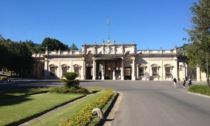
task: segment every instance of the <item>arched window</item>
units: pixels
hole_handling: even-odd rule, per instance
[[[50,72],[50,76],[56,76],[56,72],[57,66],[53,64],[51,64],[49,65],[50,69],[49,68]]]
[[[144,75],[146,71],[145,71],[147,66],[145,64],[141,64],[139,67],[139,76],[144,76]]]
[[[158,76],[158,70],[159,66],[157,64],[153,64],[151,65],[152,69],[152,76]]]
[[[65,64],[63,64],[61,65],[62,71],[62,75],[68,71],[69,68],[70,67]]]
[[[82,67],[77,64],[75,64],[73,65],[74,69],[74,72],[78,74],[79,78],[80,76],[80,68]]]
[[[174,67],[169,64],[165,64],[167,65],[164,65],[165,69],[165,76],[167,77],[171,77],[172,76],[171,72],[172,74],[172,68]]]

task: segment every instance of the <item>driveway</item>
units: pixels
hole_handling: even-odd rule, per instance
[[[113,121],[112,122],[112,126],[209,126],[210,122],[210,98],[203,97],[187,93],[187,88],[183,88],[180,81],[178,83],[178,87],[173,89],[172,82],[168,82],[142,81],[84,81],[80,84],[85,87],[97,87],[112,88],[123,94],[123,96],[119,108]]]

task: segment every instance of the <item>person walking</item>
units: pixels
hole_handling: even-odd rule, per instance
[[[177,88],[176,87],[176,85],[177,81],[175,77],[173,80],[173,87]]]
[[[190,76],[188,84],[189,88],[192,84],[192,78]]]
[[[186,81],[184,77],[183,80],[183,88],[185,88]]]

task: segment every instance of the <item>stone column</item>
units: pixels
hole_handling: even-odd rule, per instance
[[[197,77],[197,81],[201,81],[201,75],[200,68],[197,64],[196,71]]]
[[[136,80],[135,71],[135,56],[132,60],[133,64],[132,62],[132,80]]]
[[[81,73],[82,73],[81,79],[84,80],[86,79],[86,65],[85,58],[82,59],[83,64]]]
[[[93,59],[93,76],[92,80],[96,80],[96,62],[94,57]]]
[[[73,69],[74,71],[73,65],[73,61],[71,59],[70,64],[70,72],[74,72]]]
[[[50,71],[48,66],[49,64],[48,65],[49,62],[47,58],[45,58],[44,67],[44,78],[48,78],[50,75]]]
[[[116,65],[115,67],[115,60],[113,63],[113,80],[116,80],[116,76],[115,73],[116,67],[115,69]]]
[[[57,74],[60,79],[62,76],[62,68],[60,63],[61,63],[59,59],[58,65],[58,69],[57,67],[58,71],[57,70],[58,74]]]
[[[124,59],[122,57],[121,64],[121,80],[124,80]]]
[[[187,76],[186,72],[187,68],[186,70],[186,64],[184,62],[183,65],[182,70],[183,78],[180,78],[180,80],[183,80],[184,77],[184,80]]]
[[[157,70],[158,74],[157,73],[158,77],[157,75],[159,81],[160,77],[160,67],[159,65],[157,69],[158,71]]]
[[[101,71],[101,80],[104,80],[105,79],[104,74],[105,76],[105,68],[104,63],[103,63]]]
[[[101,63],[102,67],[101,72],[102,76],[101,80],[104,80],[105,78],[104,74],[105,76],[105,65],[104,61]]]
[[[173,74],[173,78],[176,78],[178,81],[178,77],[177,74],[178,76],[177,67],[177,59],[178,58],[174,59],[174,65]]]
[[[137,64],[136,67],[136,75],[137,75],[136,79],[139,79],[139,64]]]

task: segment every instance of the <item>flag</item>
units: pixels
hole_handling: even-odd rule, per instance
[[[110,21],[108,17],[107,22],[107,24],[110,25]]]

